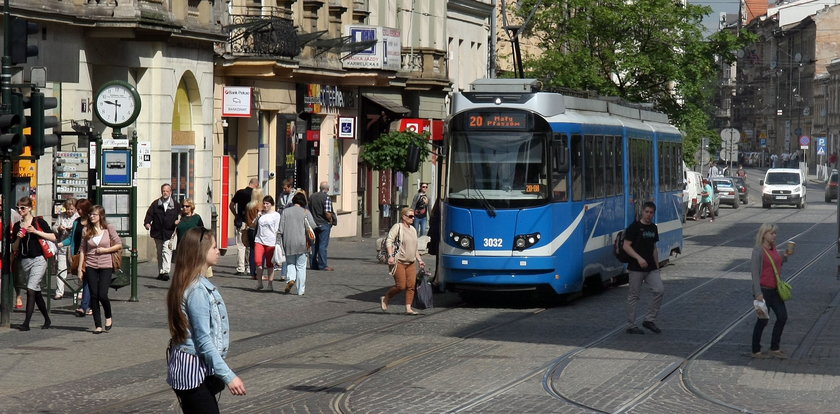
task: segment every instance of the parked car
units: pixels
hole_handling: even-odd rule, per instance
[[[838,197],[838,170],[833,170],[828,181],[826,182],[825,191],[825,202],[830,202],[834,199]]]
[[[762,187],[762,208],[769,208],[775,204],[794,205],[799,209],[805,208],[807,197],[807,189],[805,177],[804,178],[801,170],[792,168],[772,168],[767,171],[764,179],[759,182]]]
[[[734,181],[739,194],[740,201],[744,204],[748,204],[748,189],[744,177],[732,177],[733,181]]]
[[[736,209],[740,206],[740,199],[737,187],[732,178],[728,177],[711,178],[715,193],[719,198],[719,203],[729,205]]]
[[[700,202],[702,189],[702,178],[701,173],[689,170],[684,171],[686,182],[686,187],[685,191],[687,196],[686,207],[686,215],[692,217],[696,215]]]

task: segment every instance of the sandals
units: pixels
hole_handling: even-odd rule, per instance
[[[85,316],[85,312],[83,309],[79,308],[80,309],[76,309],[75,312],[74,311],[76,317],[83,317]]]
[[[383,312],[387,312],[387,308],[388,306],[385,300],[385,296],[381,296],[380,299],[380,307]]]

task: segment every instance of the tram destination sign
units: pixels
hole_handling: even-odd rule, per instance
[[[490,129],[505,129],[526,130],[532,127],[531,116],[528,112],[494,111],[474,111],[466,113],[464,120],[465,123],[464,128],[473,130]]]

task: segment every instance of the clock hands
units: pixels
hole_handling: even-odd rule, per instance
[[[103,102],[107,104],[113,105],[115,106],[114,115],[114,122],[118,122],[118,118],[117,117],[118,115],[117,108],[121,107],[121,105],[117,100],[111,101],[106,100],[106,101]]]

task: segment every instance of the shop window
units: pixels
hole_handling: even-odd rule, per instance
[[[171,183],[173,191],[173,197],[180,202],[187,198],[195,198],[194,185],[195,170],[194,161],[194,147],[185,147],[173,146],[172,149],[171,161],[172,175]]]

